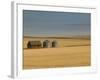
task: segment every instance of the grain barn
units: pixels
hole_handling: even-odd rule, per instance
[[[57,43],[58,45],[57,41],[52,41],[52,47],[57,47]]]
[[[41,41],[28,41],[27,46],[27,48],[41,48],[42,46]]]
[[[51,46],[51,44],[49,40],[45,40],[44,42],[43,40],[43,48],[50,48]]]

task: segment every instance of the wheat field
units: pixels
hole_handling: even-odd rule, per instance
[[[36,38],[28,37],[29,38],[25,37],[24,36],[23,43],[23,69],[31,69],[46,68],[50,68],[65,67],[69,67],[84,66],[90,66],[91,64],[91,56],[90,58],[91,54],[90,41],[90,39],[80,38],[60,38],[62,39],[58,38],[38,38],[40,37]],[[27,49],[27,45],[28,41],[30,41],[31,40],[41,40],[39,41],[48,40],[56,40],[58,42],[58,46],[55,48],[48,48],[32,49]]]

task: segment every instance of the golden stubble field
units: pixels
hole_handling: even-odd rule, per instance
[[[24,40],[23,43],[23,69],[32,69],[36,68],[34,69],[39,68],[50,68],[65,67],[69,67],[84,66],[90,66],[91,64],[91,56],[90,58],[91,54],[90,43],[90,39],[72,38],[74,39],[60,39],[50,38],[52,39],[48,38],[28,38],[30,37],[22,39]],[[32,49],[27,49],[27,42],[31,40],[41,40],[39,41],[48,40],[56,40],[58,42],[58,46],[55,48],[48,48]]]

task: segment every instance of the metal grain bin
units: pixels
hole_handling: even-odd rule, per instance
[[[52,41],[52,47],[57,47],[57,43],[58,45],[57,41]]]
[[[49,40],[45,40],[44,42],[43,40],[43,48],[50,48],[51,46],[51,44]]]

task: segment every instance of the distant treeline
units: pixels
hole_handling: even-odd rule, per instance
[[[24,38],[43,38],[52,39],[50,38],[57,39],[90,39],[92,37],[88,36],[77,36],[65,37],[38,37],[28,36],[24,36]]]

